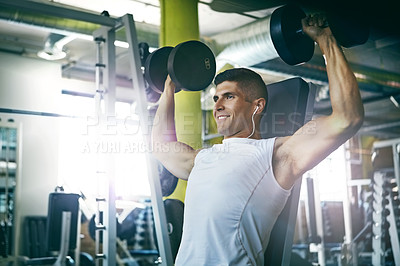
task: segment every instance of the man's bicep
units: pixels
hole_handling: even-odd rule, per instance
[[[168,142],[164,143],[161,143],[157,146],[156,144],[153,148],[153,154],[172,174],[181,179],[187,179],[193,167],[194,163],[194,159],[198,152],[189,146],[183,143],[179,142]]]

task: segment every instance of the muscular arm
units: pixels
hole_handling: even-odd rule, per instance
[[[195,157],[197,152],[189,146],[183,143],[177,141],[175,129],[174,112],[174,101],[175,86],[168,75],[165,85],[163,94],[161,96],[159,105],[155,117],[152,132],[152,137],[153,155],[173,174],[177,177],[183,179],[187,179],[193,167]]]
[[[326,117],[321,117],[311,121],[298,130],[293,136],[278,139],[275,145],[273,164],[275,175],[278,182],[285,188],[290,188],[296,179],[315,166],[327,156],[355,134],[362,125],[364,115],[364,111],[357,82],[353,72],[350,68],[341,49],[338,45],[329,28],[321,28],[310,22],[310,26],[306,20],[303,23],[303,28],[318,44],[325,58],[329,84],[332,113]],[[319,25],[323,25],[322,21]]]

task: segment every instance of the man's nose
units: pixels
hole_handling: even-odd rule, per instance
[[[215,103],[214,108],[216,111],[220,111],[224,109],[224,107],[222,102],[219,98]]]

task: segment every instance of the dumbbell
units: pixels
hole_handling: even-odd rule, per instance
[[[214,54],[207,45],[199,41],[192,40],[181,43],[174,47],[168,46],[162,47],[154,51],[147,57],[144,68],[145,68],[144,73],[145,79],[153,91],[160,94],[164,91],[164,83],[168,74],[170,75],[171,79],[176,85],[176,92],[181,90],[192,91],[199,91],[207,88],[212,81],[216,73],[216,63]]]
[[[273,44],[278,54],[283,61],[290,65],[295,65],[309,61],[312,57],[314,53],[314,41],[303,32],[301,20],[306,17],[305,12],[298,6],[294,4],[288,4],[278,8],[272,13],[270,21],[270,33]],[[363,44],[368,40],[370,29],[368,25],[352,12],[343,12],[339,14],[336,9],[336,13],[330,12],[326,13],[327,22],[334,36],[340,45],[347,48]]]

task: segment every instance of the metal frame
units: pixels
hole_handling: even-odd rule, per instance
[[[126,14],[122,19],[122,24],[118,27],[125,27],[128,42],[130,47],[129,52],[129,56],[131,68],[134,98],[137,104],[137,110],[139,114],[144,141],[147,147],[151,148],[150,127],[150,116],[147,107],[147,102],[144,88],[145,86],[141,66],[135,25],[132,15]],[[173,265],[173,262],[168,233],[167,223],[158,172],[157,164],[148,151],[146,155],[153,210],[154,220],[157,238],[158,248],[161,258],[161,265]],[[105,113],[106,117],[115,115],[115,49],[114,44],[116,27],[103,27],[94,32],[94,39],[105,39],[103,52],[105,69],[106,70],[103,74],[103,79],[105,106]],[[109,254],[116,254],[116,215],[114,181],[114,161],[111,155],[106,156],[107,165],[106,174],[108,178],[108,194],[106,198],[107,209],[104,212],[104,224],[105,228],[103,253],[101,257],[107,265],[115,265],[116,261],[116,257]]]
[[[395,179],[397,187],[400,187],[400,138],[390,140],[378,141],[373,144],[373,150],[389,147],[392,147],[393,165],[393,169],[383,169],[375,171],[374,176],[375,185],[374,186],[374,198],[377,203],[374,203],[373,224],[374,234],[383,233],[379,231],[375,232],[379,229],[375,224],[377,221],[384,219],[382,212],[385,207],[390,211],[387,217],[386,216],[387,221],[390,225],[388,231],[390,238],[395,265],[400,265],[400,242],[396,222],[398,218],[396,213],[394,212],[395,206],[390,192],[386,197],[388,201],[387,207],[380,204],[383,196],[381,195],[383,190],[382,186],[384,185],[385,181],[384,179],[387,177],[389,172],[393,171],[393,175]],[[384,255],[380,254],[384,247],[379,240],[374,237],[373,240],[373,245],[374,251],[372,257],[374,266],[384,264]]]
[[[279,226],[279,231],[280,235],[284,240],[276,245],[278,246],[274,250],[274,256],[269,261],[265,261],[264,265],[274,265],[288,266],[290,265],[291,255],[296,224],[299,202],[302,179],[298,179],[293,186],[290,196],[281,214],[287,219],[287,224]],[[305,109],[304,124],[312,119],[314,105],[315,99],[316,85],[312,83],[308,83],[308,87],[309,89],[307,99],[307,103]],[[266,252],[269,252],[268,247]],[[271,242],[272,233],[270,240]],[[273,230],[274,232],[275,225]]]
[[[290,264],[291,255],[294,235],[295,231],[297,216],[298,207],[299,203],[300,193],[302,179],[299,179],[294,185],[291,193],[292,195],[292,199],[290,203],[291,207],[290,215],[289,215],[288,219],[287,232],[285,236],[284,246],[283,249],[281,266],[289,266]],[[308,83],[309,91],[307,101],[306,111],[304,120],[304,124],[310,121],[312,118],[314,106],[316,89],[316,85],[310,82]]]
[[[297,217],[297,213],[299,204],[300,192],[301,188],[302,178],[295,183],[291,193],[292,195],[292,199],[290,203],[291,205],[291,211],[288,220],[288,226],[284,244],[281,266],[289,266],[290,262],[292,249],[295,230]],[[307,100],[307,104],[305,112],[304,124],[310,121],[312,118],[314,106],[316,89],[316,85],[310,82],[308,83],[309,91]]]
[[[105,115],[114,115],[115,91],[115,49],[114,45],[115,35],[115,31],[125,25],[128,42],[131,48],[129,48],[134,97],[137,102],[138,111],[141,119],[145,143],[150,146],[150,133],[145,131],[148,130],[150,125],[149,116],[145,103],[147,102],[144,89],[144,82],[141,70],[135,24],[132,15],[128,14],[119,19],[114,19],[106,16],[102,16],[91,13],[36,2],[20,0],[9,1],[5,0],[0,0],[0,6],[6,7],[29,12],[36,12],[46,15],[70,19],[87,22],[103,26],[98,30],[93,33],[94,37],[100,37],[106,40],[103,54],[105,59],[104,63],[107,67],[105,68],[103,85],[106,89],[104,95],[106,106]],[[173,265],[166,220],[161,190],[161,186],[159,181],[156,161],[150,155],[146,153],[154,216],[159,250],[162,260],[161,265]],[[108,177],[109,192],[106,196],[107,212],[105,212],[104,223],[106,230],[103,250],[105,250],[106,256],[105,265],[115,265],[115,257],[108,254],[116,254],[116,238],[109,237],[113,235],[116,236],[115,203],[115,195],[113,178],[114,174],[114,165],[112,155],[107,157],[107,164],[106,173]]]
[[[387,196],[388,202],[389,202],[387,206],[389,210],[389,215],[387,216],[387,220],[390,224],[389,228],[390,240],[392,248],[393,257],[395,262],[395,265],[400,265],[400,245],[399,234],[397,230],[398,227],[395,221],[399,219],[398,215],[396,215],[395,210],[395,208],[392,196],[390,194]]]
[[[0,0],[0,6],[15,8],[19,10],[23,10],[29,12],[36,12],[40,14],[70,19],[87,22],[104,26],[114,27],[118,21],[110,17],[97,15],[92,13],[75,10],[57,6],[53,5],[45,4],[39,2],[20,0],[15,0],[11,1],[7,0]]]
[[[130,47],[129,52],[129,57],[131,66],[132,80],[137,107],[141,123],[142,132],[146,146],[151,148],[150,119],[150,115],[147,109],[144,79],[141,67],[135,24],[132,15],[128,14],[122,17],[122,22],[125,27],[128,41]],[[161,258],[161,265],[173,265],[173,260],[168,233],[166,216],[162,197],[161,186],[157,169],[158,169],[156,160],[148,152],[146,153],[148,176],[150,185],[152,205],[158,243],[158,247]]]
[[[386,172],[380,171],[376,171],[373,176],[374,182],[373,196],[374,200],[373,202],[372,229],[372,250],[373,248],[372,257],[372,265],[375,266],[385,265],[385,252],[386,248],[384,239],[381,237],[384,237],[385,231],[382,225],[385,218],[383,212],[384,206],[382,206],[384,198],[383,193],[383,186],[385,182],[384,180],[386,177]]]
[[[21,167],[20,167],[22,160],[22,124],[20,123],[4,121],[0,121],[0,127],[11,128],[17,130],[16,157],[15,155],[17,165],[16,172],[15,180],[16,184],[14,192],[14,207],[13,214],[14,218],[13,229],[13,240],[14,238],[11,254],[11,256],[7,258],[7,261],[17,260],[17,255],[19,255],[20,249],[20,244],[18,240],[21,234],[21,225],[20,227],[21,220],[21,216],[19,212],[19,207],[20,203],[19,200],[21,197],[21,190],[19,185],[18,185],[21,181]]]
[[[103,234],[103,250],[102,254],[96,254],[96,265],[98,265],[98,260],[103,258],[104,265],[116,265],[116,234],[116,208],[115,203],[116,199],[115,190],[115,171],[114,169],[115,165],[113,155],[108,153],[104,155],[105,165],[105,174],[107,181],[108,192],[105,196],[105,200],[106,208],[104,212],[103,222],[105,234]],[[93,33],[94,39],[104,39],[103,55],[105,68],[103,71],[103,80],[104,92],[105,110],[105,120],[99,109],[96,113],[98,116],[100,124],[107,121],[107,118],[115,116],[115,92],[116,88],[115,81],[116,70],[115,49],[114,43],[115,39],[115,31],[114,27],[104,27],[104,26]],[[99,239],[96,238],[96,246],[97,246]],[[111,254],[115,254],[115,256],[109,255]]]
[[[373,149],[388,147],[392,146],[393,156],[394,172],[397,184],[400,185],[400,138],[399,138],[394,139],[381,141],[378,141],[373,144]]]

